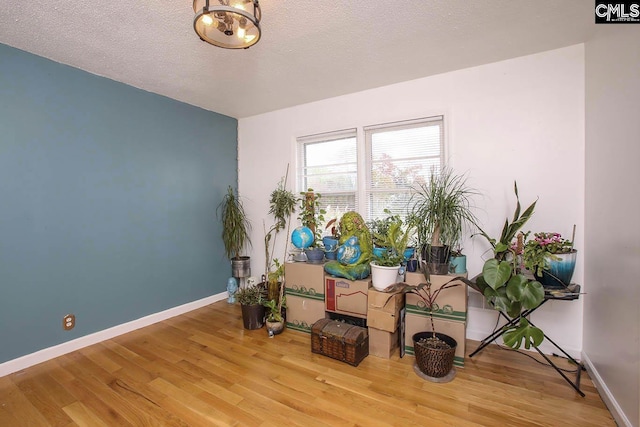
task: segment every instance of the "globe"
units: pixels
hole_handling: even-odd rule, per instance
[[[361,251],[357,237],[352,236],[342,245],[338,248],[337,253],[337,259],[341,264],[345,265],[349,265],[353,264],[357,262],[361,255]]]
[[[296,248],[303,249],[307,248],[313,243],[314,237],[312,232],[310,228],[301,226],[293,230],[291,237],[291,241]]]

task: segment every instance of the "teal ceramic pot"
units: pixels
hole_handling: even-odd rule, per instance
[[[537,279],[545,288],[554,289],[563,289],[570,285],[575,268],[577,255],[577,251],[575,250],[569,253],[557,254],[554,255],[560,259],[556,260],[549,259],[549,267],[542,271],[542,277],[537,277]]]
[[[385,253],[387,250],[387,248],[379,247],[374,247],[373,249],[373,253],[374,257],[382,257]]]
[[[323,237],[323,244],[325,248],[325,258],[329,260],[337,260],[338,239],[331,237]]]
[[[451,256],[450,259],[450,272],[452,273],[459,274],[463,274],[467,272],[466,262],[466,258],[465,254],[460,256]]]
[[[415,252],[415,248],[407,248],[404,252],[404,257],[405,261],[407,261],[413,257]]]

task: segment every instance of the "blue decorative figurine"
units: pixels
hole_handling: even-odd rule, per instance
[[[238,289],[238,286],[237,279],[233,277],[230,277],[227,282],[227,288],[228,296],[227,303],[232,304],[236,303],[236,300],[235,295]]]

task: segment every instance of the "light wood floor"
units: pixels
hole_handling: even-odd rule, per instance
[[[199,426],[222,425],[255,426],[440,426],[611,426],[615,425],[587,374],[583,375],[582,386],[587,398],[582,398],[551,369],[540,365],[527,357],[491,346],[467,362],[450,384],[434,384],[421,379],[412,371],[413,357],[386,359],[369,356],[357,368],[310,352],[310,335],[290,330],[270,340],[265,330],[249,331],[243,329],[239,307],[222,301],[203,308],[0,378],[0,426]],[[468,349],[477,346],[477,342],[468,341]]]

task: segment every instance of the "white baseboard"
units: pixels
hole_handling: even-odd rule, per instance
[[[618,426],[633,427],[633,425],[617,402],[615,398],[605,383],[586,353],[582,352],[582,361],[586,368],[589,375],[597,389],[603,401],[609,410]]]
[[[221,293],[156,313],[85,336],[17,358],[0,364],[0,377],[2,377],[37,364],[71,352],[115,337],[135,330],[194,310],[227,298],[228,296],[227,292]]]

